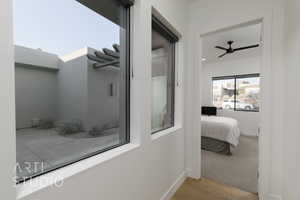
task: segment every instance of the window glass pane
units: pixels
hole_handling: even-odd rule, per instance
[[[153,29],[152,32],[152,133],[168,128],[172,127],[174,124],[174,76],[175,61],[174,63],[175,55],[175,43],[171,42],[164,37],[161,33]]]
[[[129,78],[127,34],[128,30],[127,22],[128,10],[121,6],[115,1],[98,1],[94,5],[87,0],[82,1],[84,4],[74,0],[45,0],[41,1],[33,0],[14,0],[14,26],[15,64],[16,121],[17,164],[16,168],[18,181],[23,181],[40,174],[66,165],[126,143],[128,142],[129,126],[128,107],[129,99],[128,82]]]
[[[236,110],[256,111],[259,111],[259,105],[260,85],[260,78],[258,77],[251,77],[249,78],[237,78],[236,82],[237,86],[236,85],[237,90],[237,94],[236,99],[237,99],[236,106]]]
[[[233,79],[219,79],[217,80],[213,80],[213,105],[218,108],[228,109],[233,110],[234,108],[234,94],[235,88],[234,83],[235,85],[235,80]]]

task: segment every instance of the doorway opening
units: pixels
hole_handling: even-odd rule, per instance
[[[263,25],[262,21],[256,21],[254,22],[241,25],[206,34],[201,36],[202,44],[202,65],[200,82],[201,88],[201,105],[202,109],[201,118],[201,176],[219,183],[238,188],[244,191],[257,194],[259,186],[259,146],[261,119],[261,72],[263,49],[263,37],[262,33]]]

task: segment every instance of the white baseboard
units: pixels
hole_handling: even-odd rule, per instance
[[[259,199],[261,200],[282,200],[282,197],[279,195],[271,194],[267,194],[269,195],[264,195],[264,197],[262,198]]]
[[[282,197],[278,195],[276,195],[270,194],[268,200],[282,200]]]
[[[183,172],[176,180],[171,186],[168,190],[160,199],[161,200],[170,200],[173,196],[183,183],[186,179],[186,172]]]

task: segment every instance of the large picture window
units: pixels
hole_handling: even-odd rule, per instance
[[[174,126],[174,119],[175,85],[175,45],[178,40],[178,38],[170,31],[154,16],[152,18],[152,113],[151,122],[152,134],[157,132]]]
[[[260,83],[260,79],[259,74],[251,74],[247,75],[241,75],[221,77],[214,77],[212,81],[213,81],[213,103],[217,108],[222,109],[226,109],[238,111],[259,111],[259,105]]]
[[[31,0],[14,0],[14,34],[15,56],[15,83],[16,105],[16,141],[17,163],[16,168],[17,182],[22,182],[45,173],[125,144],[129,142],[129,87],[130,82],[129,51],[129,18],[129,7],[133,4],[133,0],[103,0],[99,1],[89,0],[45,0],[41,1]]]

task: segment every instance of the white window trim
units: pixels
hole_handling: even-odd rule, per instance
[[[163,130],[151,135],[151,139],[152,141],[157,140],[162,137],[164,137],[177,132],[182,130],[182,126],[180,125],[178,126],[174,126],[170,128]]]

